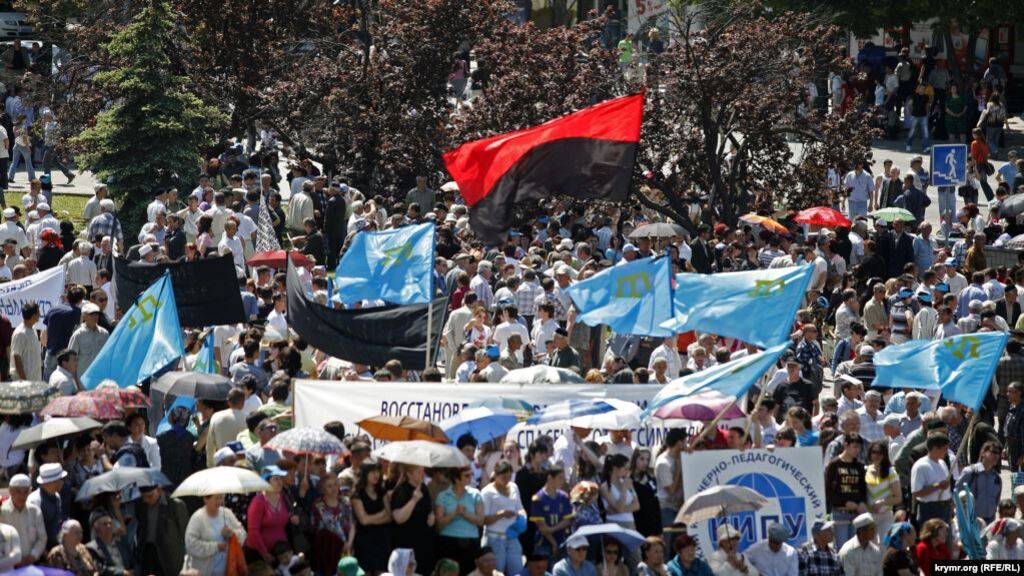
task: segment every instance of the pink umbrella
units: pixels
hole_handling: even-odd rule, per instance
[[[709,421],[714,420],[719,413],[729,408],[721,418],[725,420],[746,417],[738,405],[733,403],[737,400],[733,397],[728,397],[716,392],[704,392],[669,402],[655,411],[654,416],[661,419],[680,419]]]

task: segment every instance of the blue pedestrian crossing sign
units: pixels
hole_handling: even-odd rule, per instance
[[[952,144],[948,145],[934,145],[931,150],[932,184],[936,186],[958,186],[966,184],[966,167],[968,151],[966,144]]]

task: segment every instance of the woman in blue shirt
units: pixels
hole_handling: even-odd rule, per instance
[[[667,565],[667,569],[670,576],[714,576],[710,566],[703,560],[696,557],[696,542],[690,535],[682,534],[675,539],[674,546],[677,554]]]
[[[479,527],[483,525],[485,517],[483,500],[479,491],[469,486],[473,477],[471,469],[467,467],[451,471],[451,486],[439,493],[435,501],[436,525],[439,531],[438,545],[440,556],[453,559],[458,562],[461,576],[469,574],[475,566],[475,557],[480,545]]]

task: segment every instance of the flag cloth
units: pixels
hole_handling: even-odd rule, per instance
[[[641,93],[610,100],[534,127],[466,143],[442,155],[446,169],[459,186],[460,193],[470,208],[470,223],[477,237],[493,245],[502,241],[513,222],[515,203],[565,194],[581,199],[603,199],[622,202],[627,198],[636,151],[640,136],[645,95]]]
[[[425,355],[427,348],[428,306],[433,307],[430,335],[431,357],[435,358],[447,310],[447,298],[438,298],[428,305],[388,306],[368,309],[342,310],[329,308],[310,300],[303,291],[300,279],[293,264],[289,260],[287,281],[288,325],[311,346],[331,356],[352,362],[374,366],[383,366],[388,360],[398,359],[406,369],[421,370],[425,368]]]
[[[804,297],[814,271],[814,265],[805,265],[797,267],[724,273],[710,275],[691,273],[677,274],[674,295],[675,316],[661,325],[679,332],[694,330],[731,337],[761,347],[769,347],[788,340],[796,313]]]
[[[257,226],[257,236],[255,244],[255,253],[270,252],[282,249],[277,239],[267,202],[266,198],[261,198]]]
[[[643,417],[647,417],[661,407],[679,398],[684,398],[703,391],[713,391],[739,399],[768,370],[774,366],[781,354],[791,346],[788,341],[758,353],[734,360],[674,380],[664,386],[654,397],[643,412]]]
[[[897,345],[888,347],[875,354],[874,361],[876,376],[872,386],[896,388],[909,388],[939,390],[947,400],[963,404],[977,411],[990,390],[993,376],[1009,335],[1002,332],[982,332],[954,336],[940,340],[913,340]]]
[[[577,320],[591,326],[607,324],[614,333],[656,337],[672,336],[675,332],[660,325],[672,318],[672,308],[671,265],[668,258],[644,258],[605,270],[581,282],[571,285],[566,291],[580,311]]]
[[[243,323],[247,322],[241,298],[238,280],[231,254],[218,257],[150,266],[131,264],[123,258],[114,258],[114,281],[117,304],[122,310],[127,310],[144,290],[163,276],[165,271],[170,271],[179,320],[183,326],[196,328],[210,326]]]
[[[170,273],[166,272],[144,292],[127,311],[93,362],[81,377],[81,381],[85,388],[93,389],[106,379],[112,379],[121,387],[137,384],[177,360],[185,352]]]
[[[431,287],[433,275],[436,227],[433,223],[427,223],[379,232],[361,232],[356,234],[340,261],[335,273],[335,286],[341,301],[347,305],[361,301],[381,299],[391,304],[425,304],[431,300]]]

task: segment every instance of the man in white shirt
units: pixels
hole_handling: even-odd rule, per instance
[[[869,204],[873,204],[874,182],[870,175],[866,173],[861,165],[857,165],[853,171],[847,173],[843,181],[843,188],[847,191],[849,207],[849,217],[851,220],[859,216],[867,216],[869,208]]]
[[[30,247],[26,233],[18,224],[18,215],[15,209],[10,207],[3,210],[4,223],[0,225],[0,242],[4,242],[9,239],[13,239],[17,240],[17,249],[19,253]]]
[[[668,364],[666,372],[670,379],[677,378],[683,366],[682,361],[678,352],[676,342],[676,337],[672,336],[664,338],[663,343],[653,350],[651,354],[648,366],[649,370],[653,371],[654,364],[657,359],[662,358],[666,360]]]
[[[78,355],[74,351],[65,349],[58,353],[56,357],[57,367],[51,374],[48,382],[50,386],[56,387],[60,391],[61,395],[70,396],[84,390],[78,378]]]
[[[11,356],[10,367],[12,379],[38,381],[42,380],[42,351],[39,338],[34,328],[40,316],[38,303],[29,302],[22,305],[22,322],[14,331],[11,342]]]
[[[492,273],[492,265],[489,261],[483,260],[478,264],[478,273],[471,279],[470,288],[477,296],[479,301],[487,310],[492,310],[494,303],[494,296],[490,284],[490,280]]]
[[[502,312],[502,316],[503,322],[498,325],[494,330],[492,338],[502,352],[508,349],[508,338],[514,334],[520,335],[522,342],[528,342],[530,338],[526,326],[517,321],[518,315],[518,309],[514,306],[508,306]],[[515,352],[517,361],[522,364],[524,360],[523,350],[521,348]]]
[[[166,191],[159,191],[155,192],[153,201],[148,204],[147,209],[147,221],[151,223],[156,221],[156,216],[158,212],[162,212],[166,214],[167,210],[166,203]]]
[[[914,463],[911,469],[911,492],[917,503],[917,520],[919,525],[932,518],[940,518],[947,522],[951,519],[951,509],[950,472],[945,460],[949,452],[949,439],[940,433],[927,437],[926,444],[928,454]]]
[[[902,425],[904,415],[894,413],[886,415],[882,422],[883,431],[889,444],[889,454],[891,462],[895,462],[900,448],[904,445],[906,440],[902,433]]]
[[[34,564],[41,559],[46,550],[47,536],[41,510],[38,506],[28,503],[28,497],[32,489],[29,477],[24,474],[17,474],[11,478],[9,485],[10,497],[0,505],[0,522],[14,527],[17,532],[21,551],[21,558],[17,566],[26,566]]]
[[[746,554],[752,566],[763,576],[791,576],[799,574],[799,564],[797,550],[787,543],[789,532],[783,525],[777,522],[772,522],[767,525],[768,540],[758,542],[746,550]]]
[[[42,245],[40,234],[45,229],[51,229],[59,234],[60,230],[60,222],[51,214],[50,207],[45,201],[36,206],[36,212],[38,213],[39,219],[29,226],[27,235],[37,251]]]
[[[95,263],[90,256],[93,248],[92,244],[86,241],[76,241],[77,247],[72,249],[77,250],[78,256],[74,258],[67,264],[65,282],[69,284],[75,284],[92,287],[97,273],[97,268]]]
[[[843,567],[844,576],[877,576],[881,570],[882,558],[882,552],[875,540],[877,530],[874,517],[868,513],[862,513],[853,520],[853,526],[856,531],[855,535],[842,545],[839,552],[839,557]]]
[[[98,182],[93,185],[94,190],[94,194],[86,203],[83,213],[83,218],[84,222],[91,222],[93,218],[94,218],[100,214],[100,204],[107,194],[107,184],[100,182]]]
[[[562,466],[565,474],[567,485],[575,485],[579,480],[577,454],[581,454],[595,466],[600,464],[599,457],[588,449],[583,443],[593,430],[589,428],[571,426],[555,441],[550,463],[554,465]]]
[[[882,398],[880,393],[876,390],[870,390],[865,394],[864,401],[864,405],[856,411],[859,417],[861,425],[860,429],[860,433],[866,442],[873,442],[877,440],[881,440],[884,436],[882,428],[882,420],[883,416],[879,409],[881,405]]]
[[[278,293],[273,296],[273,303],[274,307],[267,317],[267,326],[272,328],[282,336],[287,337],[288,331],[286,314],[287,302],[286,297],[283,293]]]
[[[236,270],[244,270],[245,263],[244,248],[244,240],[238,236],[238,223],[233,219],[229,219],[225,222],[223,235],[218,245],[219,254],[225,254],[230,251],[231,252]]]
[[[560,327],[558,323],[554,318],[554,304],[545,302],[538,304],[536,320],[534,322],[531,336],[532,350],[535,360],[543,361],[547,356],[547,351],[548,343],[552,341],[556,329]]]
[[[227,220],[232,214],[231,210],[225,207],[225,195],[221,191],[214,194],[214,206],[205,211],[205,215],[210,216],[212,221],[210,233],[214,238],[218,237],[223,233]]]

